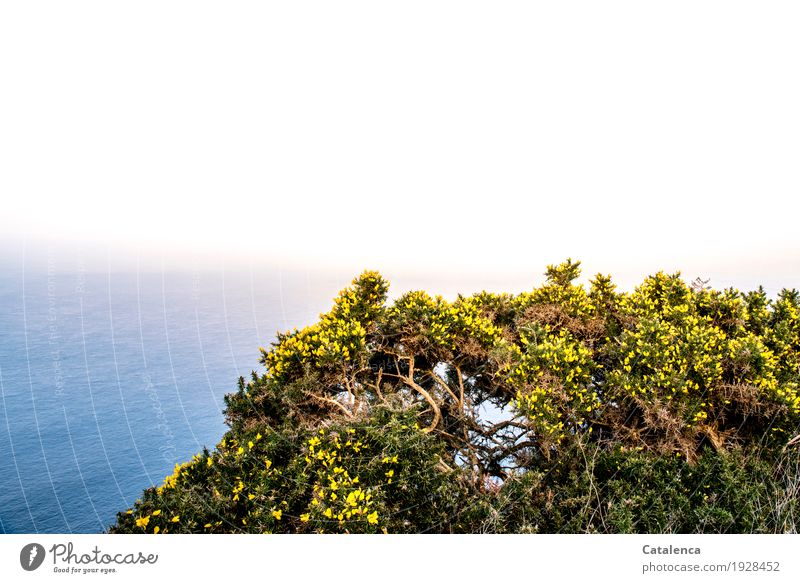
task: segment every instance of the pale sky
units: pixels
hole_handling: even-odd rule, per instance
[[[588,270],[628,275],[667,269],[734,282],[769,278],[800,287],[800,106],[800,6],[795,2],[440,2],[174,2],[161,0],[128,4],[104,2],[29,2],[0,4],[0,239],[7,248],[83,245],[122,260],[136,256],[178,262],[184,257],[230,264],[260,262],[314,269],[358,270],[367,267],[424,278],[459,276],[496,281],[544,271],[544,265],[570,257],[582,259]]]

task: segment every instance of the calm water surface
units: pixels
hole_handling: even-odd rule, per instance
[[[225,430],[222,411],[224,394],[235,390],[237,377],[260,370],[258,347],[268,345],[276,331],[311,323],[329,304],[342,282],[311,281],[306,273],[96,273],[56,271],[55,265],[33,271],[19,266],[4,269],[0,279],[0,532],[88,533],[102,531],[112,523],[117,511],[130,507],[145,487],[162,482],[175,463],[187,460],[204,446],[214,447]]]

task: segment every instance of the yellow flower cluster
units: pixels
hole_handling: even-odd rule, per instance
[[[618,298],[616,291],[616,286],[612,281],[611,276],[602,274],[598,274],[591,280],[591,288],[589,293],[589,297],[596,311],[610,307],[616,303]]]
[[[611,379],[630,394],[653,395],[665,395],[669,401],[675,394],[712,390],[722,375],[722,357],[726,339],[723,332],[696,316],[688,316],[678,324],[662,319],[642,319],[636,329],[623,333],[620,339],[619,351],[622,356],[622,367],[612,372]]]
[[[343,290],[336,299],[333,308],[329,313],[320,315],[320,321],[312,326],[279,335],[278,341],[269,352],[262,349],[262,361],[268,369],[268,375],[274,378],[285,378],[295,371],[302,370],[302,363],[321,365],[341,363],[353,360],[365,353],[367,330],[371,327],[383,308],[388,287],[385,281],[375,272],[367,271],[353,281],[353,285]]]
[[[749,314],[741,294],[733,290],[717,291],[704,289],[693,291],[681,280],[679,274],[668,275],[661,272],[648,278],[631,294],[620,294],[620,306],[624,312],[636,318],[636,326],[624,331],[619,338],[618,352],[621,361],[608,376],[608,382],[631,395],[648,400],[693,399],[686,421],[690,425],[706,421],[713,404],[711,397],[723,381],[727,370],[729,382],[742,383],[757,387],[773,399],[785,403],[796,413],[800,413],[800,398],[796,384],[779,382],[780,360],[757,335],[746,330],[754,318],[763,321],[769,316],[764,303],[762,314]]]
[[[374,501],[372,489],[362,486],[358,476],[351,476],[347,469],[341,466],[343,453],[359,453],[366,447],[358,437],[356,430],[350,428],[343,437],[334,432],[328,433],[324,430],[320,430],[318,435],[308,440],[306,462],[315,474],[315,482],[313,486],[313,497],[306,513],[302,514],[300,518],[302,522],[307,522],[313,517],[326,521],[336,521],[340,524],[355,520],[364,520],[371,524],[378,524],[378,513],[373,508]]]
[[[194,456],[191,460],[182,464],[175,464],[173,474],[166,477],[162,485],[156,489],[158,494],[163,494],[165,490],[174,489],[184,471],[197,464],[201,457],[199,454]]]
[[[595,304],[581,285],[575,285],[571,282],[580,275],[580,262],[573,262],[569,259],[560,265],[549,265],[547,269],[547,283],[532,291],[519,294],[514,300],[516,307],[523,310],[530,306],[540,304],[549,304],[561,307],[565,313],[573,317],[583,319],[591,317],[596,311]],[[610,278],[606,284],[610,285]]]
[[[597,396],[592,388],[592,372],[595,367],[590,350],[565,330],[549,333],[538,343],[521,333],[521,342],[528,348],[508,374],[508,381],[517,389],[515,405],[531,419],[541,432],[559,441],[565,436],[565,423],[580,423],[583,418],[592,412],[598,401]]]
[[[663,272],[659,272],[646,278],[641,285],[636,288],[632,294],[622,294],[620,298],[620,305],[623,311],[632,316],[643,318],[656,316],[667,317],[674,315],[686,314],[690,311],[692,304],[692,291],[681,278],[679,273],[668,275]]]
[[[776,375],[778,365],[777,358],[764,344],[761,339],[750,333],[739,338],[732,339],[727,343],[728,355],[736,372],[742,371],[739,380],[767,391],[780,392]]]
[[[395,469],[391,466],[398,464],[398,458],[397,454],[392,456],[386,456],[382,459],[382,463],[389,465],[389,467],[385,473],[386,479],[387,484],[391,484],[393,479],[395,475]]]
[[[424,291],[414,291],[405,294],[398,300],[389,312],[389,317],[414,328],[416,333],[424,335],[433,346],[454,350],[460,341],[466,338],[477,340],[483,347],[490,347],[502,337],[502,330],[481,314],[481,305],[486,296],[478,299],[468,298],[461,298],[451,303],[438,296],[432,297]]]
[[[795,290],[782,292],[774,305],[774,325],[769,331],[767,340],[772,348],[781,384],[779,391],[781,397],[788,402],[795,412],[800,412],[800,406],[798,396],[800,392],[800,296]]]
[[[152,511],[149,515],[141,516],[135,520],[135,525],[143,529],[146,533],[152,519],[155,521],[160,519],[163,512],[159,509]],[[154,523],[152,530],[152,534],[167,533],[168,531],[166,526],[162,529],[160,525]],[[179,522],[181,517],[177,515],[161,524],[171,525]],[[129,510],[128,513],[130,514],[133,512]]]
[[[707,391],[713,391],[723,376],[722,360],[727,340],[725,333],[713,323],[711,315],[699,315],[691,291],[677,274],[671,276],[660,272],[648,278],[631,294],[621,294],[620,305],[625,312],[636,318],[636,326],[620,334],[617,349],[621,362],[609,373],[608,382],[628,394],[650,401],[657,399],[667,400],[692,398],[693,405],[687,409],[688,417],[685,421],[690,425],[706,420],[710,403]]]
[[[515,300],[516,305],[522,309],[533,305],[550,304],[561,307],[566,314],[576,318],[587,319],[594,315],[596,308],[590,297],[582,286],[568,285],[570,286],[552,285],[548,284],[529,292],[524,292],[518,295]]]

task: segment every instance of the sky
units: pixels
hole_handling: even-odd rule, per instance
[[[798,230],[800,137],[800,6],[793,2],[485,2],[463,1],[229,3],[160,1],[125,4],[100,1],[3,3],[0,7],[0,247],[7,259],[47,249],[69,255],[76,248],[120,269],[138,265],[272,266],[353,273],[367,267],[421,282],[456,280],[473,287],[511,288],[540,279],[545,265],[571,257],[582,260],[587,272],[613,273],[625,283],[661,269],[711,278],[715,284],[749,286],[764,281],[800,288],[800,235]]]

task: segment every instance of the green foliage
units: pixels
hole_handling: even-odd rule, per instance
[[[415,532],[420,529],[448,530],[455,507],[466,500],[466,491],[451,482],[453,472],[442,465],[440,444],[417,427],[413,410],[401,412],[378,408],[371,417],[355,423],[333,425],[315,431],[276,431],[267,426],[255,426],[236,437],[230,432],[212,452],[205,451],[185,464],[176,466],[175,471],[160,487],[148,489],[133,509],[119,515],[112,532],[146,533],[261,532]]]
[[[216,449],[199,454],[119,516],[112,532],[307,532],[794,532],[798,478],[794,447],[783,450],[800,423],[800,293],[785,289],[772,301],[762,289],[746,293],[686,284],[678,274],[655,273],[630,292],[619,292],[609,275],[596,274],[588,290],[578,283],[580,262],[548,266],[544,285],[519,295],[481,293],[451,301],[416,290],[387,303],[388,285],[376,272],[365,272],[335,298],[333,309],[312,326],[279,335],[270,349],[261,349],[266,374],[255,374],[225,398],[229,431]],[[485,411],[496,410],[491,422]]]
[[[764,452],[749,447],[723,456],[706,449],[694,465],[677,458],[621,448],[605,449],[592,444],[585,444],[571,451],[546,468],[532,470],[507,482],[495,503],[500,518],[489,522],[495,532],[584,533],[771,533],[796,532],[800,470],[796,456],[765,457]]]

